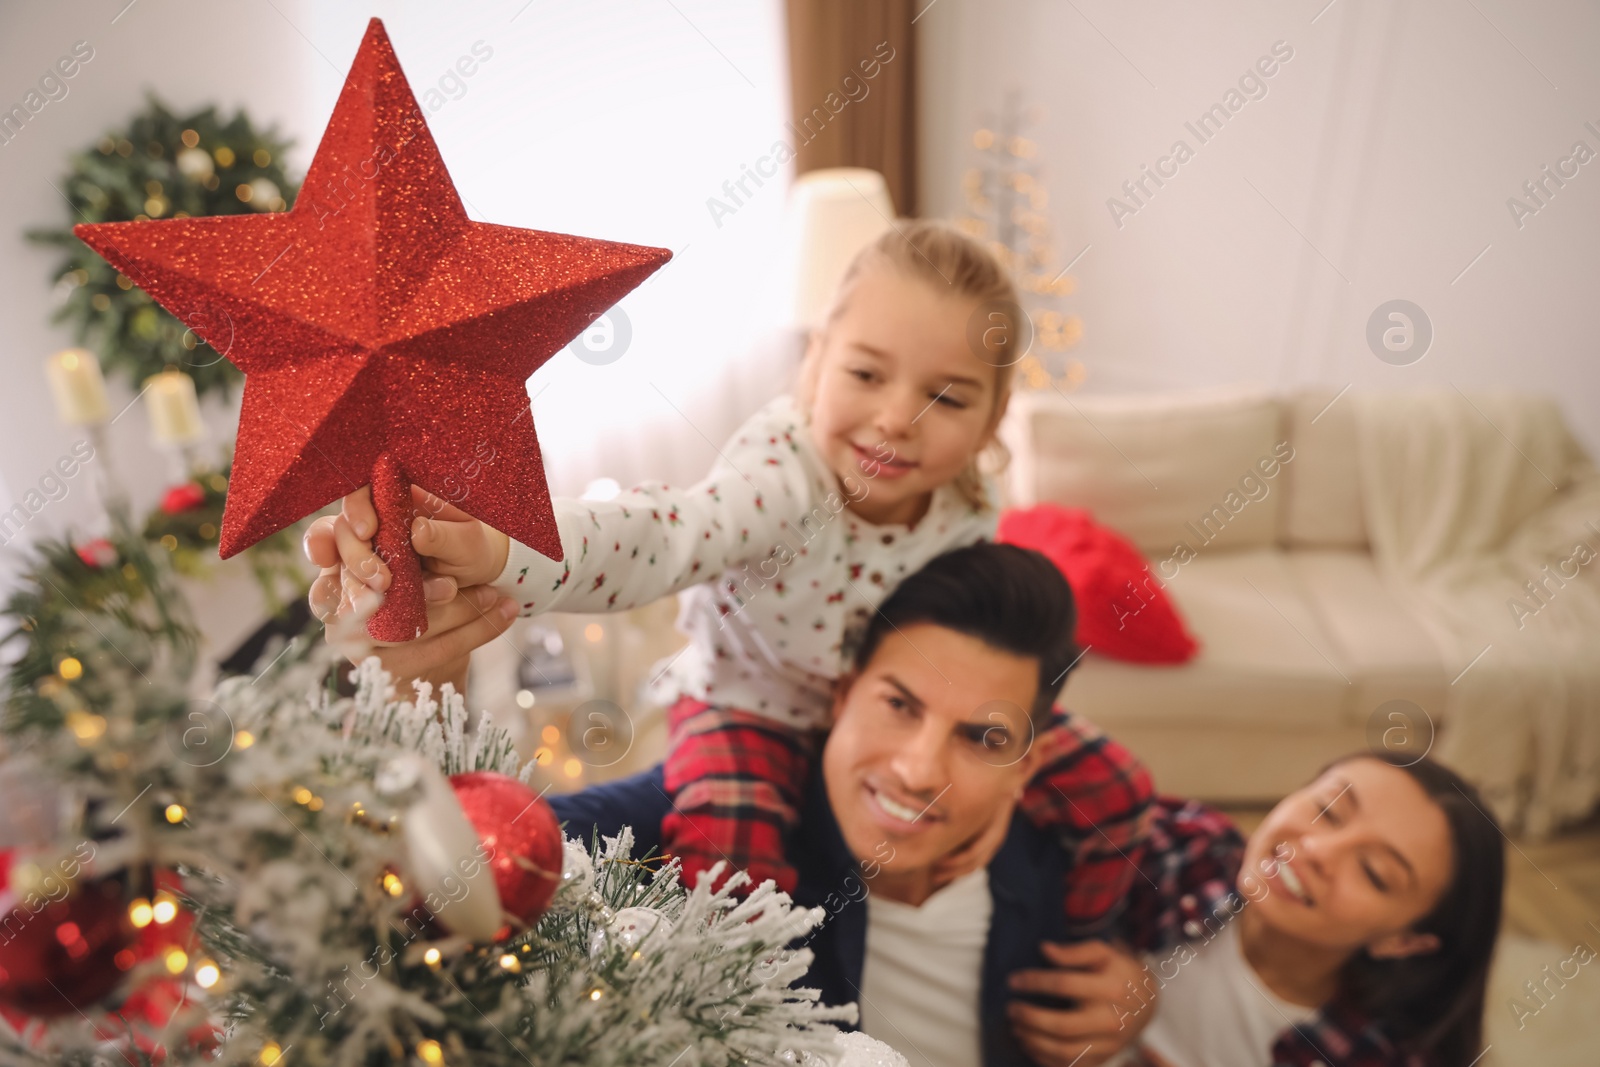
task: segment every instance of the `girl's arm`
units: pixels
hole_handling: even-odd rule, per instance
[[[428,573],[453,579],[462,587],[488,582],[526,613],[549,611],[596,612],[628,609],[699,583],[740,562],[765,560],[782,545],[804,540],[807,522],[825,523],[845,505],[835,479],[801,436],[806,432],[791,412],[776,404],[753,416],[719,452],[718,462],[705,480],[684,490],[653,482],[641,485],[608,502],[556,498],[553,508],[563,548],[563,560],[553,561],[416,486],[412,498],[418,512],[411,537]],[[331,520],[318,520],[306,537],[307,556],[321,567],[338,569],[378,592],[386,591],[391,577],[368,541],[377,519],[366,488],[345,497],[343,519],[349,528],[344,538],[336,538]]]
[[[565,558],[556,562],[515,541],[510,543],[505,566],[493,584],[500,592],[515,599],[525,613],[550,611],[587,612],[625,610],[706,581],[728,568],[769,557],[781,543],[802,539],[801,525],[815,509],[827,514],[823,501],[835,489],[833,477],[802,440],[803,428],[794,421],[764,413],[749,420],[720,451],[718,461],[704,481],[684,489],[653,482],[640,485],[607,502],[559,498],[553,503]]]

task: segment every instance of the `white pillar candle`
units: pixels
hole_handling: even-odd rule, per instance
[[[178,445],[194,443],[203,437],[204,432],[193,379],[180,371],[172,370],[155,375],[147,382],[145,396],[156,441],[161,444]]]
[[[104,383],[97,357],[88,349],[72,348],[57,353],[46,360],[46,373],[60,419],[68,425],[91,425],[103,423],[109,418],[109,407]]]

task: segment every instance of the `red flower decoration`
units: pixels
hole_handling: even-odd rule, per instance
[[[89,567],[102,568],[113,565],[117,561],[118,555],[116,548],[111,542],[103,538],[97,538],[74,547],[78,557]]]
[[[176,515],[202,506],[206,500],[203,488],[197,482],[189,482],[168,489],[161,500],[161,510],[168,515]]]

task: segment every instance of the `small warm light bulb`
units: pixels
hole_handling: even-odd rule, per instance
[[[512,973],[520,972],[521,968],[520,962],[516,956],[510,953],[501,955],[498,962],[502,969]]]
[[[258,1056],[259,1062],[266,1067],[270,1067],[278,1062],[282,1054],[281,1047],[275,1042],[269,1041],[262,1048]]]
[[[589,996],[592,1001],[597,1001],[602,998],[603,992],[601,989],[597,988],[590,992]]]
[[[81,678],[83,671],[81,661],[74,657],[69,656],[64,658],[58,666],[58,673],[64,680],[71,681]]]
[[[255,742],[254,734],[247,730],[239,730],[235,736],[235,745],[241,749],[246,749],[252,746]]]
[[[533,691],[526,689],[520,689],[516,695],[516,701],[519,707],[526,709],[531,708],[536,704],[536,695]]]
[[[576,778],[581,776],[583,768],[581,762],[575,758],[569,758],[565,763],[563,769],[566,776],[570,778]]]
[[[174,947],[168,951],[165,957],[165,965],[169,972],[174,975],[181,974],[186,968],[188,964],[188,956],[182,949]]]
[[[324,803],[323,799],[314,795],[306,805],[309,810],[314,812],[322,810]]]
[[[308,804],[314,797],[313,793],[307,788],[302,786],[295,788],[292,794],[292,798],[297,804],[304,805]]]
[[[423,959],[430,968],[438,969],[441,959],[441,952],[436,948],[430,948],[425,951]]]
[[[133,926],[141,929],[150,924],[153,918],[153,910],[149,901],[143,898],[139,898],[130,905],[129,912],[129,919]]]
[[[598,623],[590,623],[585,627],[584,634],[586,639],[592,643],[598,643],[603,639],[604,633],[604,629],[602,625]]]
[[[560,729],[553,724],[544,726],[541,732],[541,740],[547,745],[555,745],[560,739]]]
[[[195,981],[201,988],[209,989],[216,985],[220,978],[220,968],[213,962],[208,960],[201,963],[195,970]]]
[[[151,910],[154,921],[159,925],[168,924],[176,918],[178,909],[176,900],[167,894],[159,894]]]
[[[443,1051],[438,1041],[431,1039],[426,1039],[417,1044],[417,1055],[428,1064],[439,1064],[443,1062]]]
[[[173,803],[167,806],[164,813],[167,821],[171,824],[178,824],[182,822],[186,816],[186,810],[181,804]]]
[[[106,731],[106,720],[100,715],[78,711],[73,711],[67,717],[68,728],[81,743],[87,743],[96,740]]]
[[[385,874],[382,880],[383,889],[392,896],[397,897],[402,894],[404,890],[404,886],[400,878],[391,872]]]

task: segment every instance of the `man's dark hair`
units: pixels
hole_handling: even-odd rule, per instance
[[[1038,661],[1038,684],[1030,716],[1036,728],[1045,725],[1051,718],[1054,700],[1065,677],[1080,655],[1074,641],[1076,614],[1073,592],[1057,567],[1041,553],[1014,545],[981,542],[939,555],[903,581],[872,616],[855,650],[854,669],[864,670],[887,633],[920,623],[932,624],[977,638],[996,649]]]

